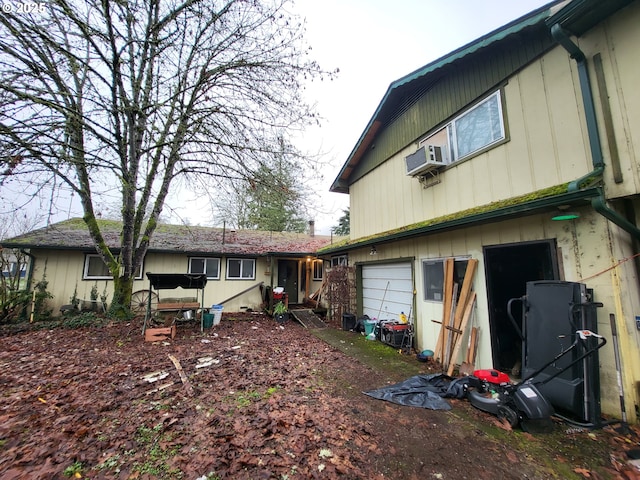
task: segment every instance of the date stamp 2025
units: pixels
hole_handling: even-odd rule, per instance
[[[0,0],[0,9],[2,13],[9,14],[11,13],[19,15],[24,14],[41,14],[45,12],[46,6],[46,2],[34,2],[6,1]]]

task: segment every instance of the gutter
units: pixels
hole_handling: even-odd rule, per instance
[[[26,280],[26,289],[28,292],[31,288],[31,283],[33,275],[33,271],[35,267],[35,263],[36,257],[32,254],[24,249],[20,249],[20,252],[29,257],[30,258],[29,267]]]
[[[501,206],[477,213],[472,213],[459,217],[440,221],[422,226],[416,226],[396,231],[389,231],[382,235],[377,235],[350,242],[328,246],[318,250],[317,255],[323,256],[391,242],[401,240],[409,239],[417,236],[430,235],[472,226],[480,225],[550,211],[561,205],[578,205],[584,202],[588,204],[589,200],[599,195],[599,189],[595,187],[584,188],[584,189],[561,193],[521,202],[513,205]]]
[[[568,187],[568,192],[574,192],[580,190],[583,185],[595,181],[602,180],[605,165],[603,158],[592,93],[588,72],[586,56],[572,40],[559,23],[554,23],[550,29],[552,37],[569,53],[570,57],[576,61],[583,103],[593,167],[592,171],[570,183]],[[591,204],[594,210],[627,232],[637,240],[640,240],[640,229],[607,205],[603,187],[598,187],[599,195],[591,199]]]
[[[29,268],[27,274],[26,282],[25,287],[26,292],[30,292],[31,288],[33,273],[35,266],[36,257],[32,254],[24,249],[20,249],[20,252],[26,256],[30,258],[29,264]],[[27,317],[27,309],[25,308],[20,315],[25,321]],[[33,317],[33,303],[32,308],[31,316]],[[30,319],[33,320],[33,318]]]

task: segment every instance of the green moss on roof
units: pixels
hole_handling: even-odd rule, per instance
[[[506,208],[525,204],[532,201],[563,194],[568,192],[568,183],[563,184],[543,189],[520,196],[506,199],[475,207],[419,222],[365,237],[363,237],[353,240],[349,239],[329,245],[318,250],[318,254],[322,254],[325,251],[334,251],[341,247],[345,247],[362,243],[368,243],[374,240],[392,236],[399,233],[408,232],[421,229],[427,227],[450,222]]]
[[[274,254],[306,256],[315,253],[318,249],[332,241],[330,236],[312,236],[303,233],[287,232],[269,232],[253,230],[241,230],[194,226],[159,224],[150,239],[149,252],[174,253],[185,253],[209,255],[245,255],[258,256]],[[83,219],[74,218],[38,229],[21,236],[5,240],[1,243],[9,248],[39,248],[90,251],[95,250],[95,244]],[[121,246],[121,237],[123,225],[120,221],[101,219],[97,221],[106,244],[116,252]]]

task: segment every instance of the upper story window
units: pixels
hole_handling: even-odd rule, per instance
[[[255,259],[229,258],[227,261],[227,266],[226,279],[255,279]]]
[[[453,163],[500,142],[506,138],[506,133],[502,107],[501,92],[498,90],[455,118],[445,126],[420,142],[420,146],[427,145],[433,145],[438,151],[442,151],[441,156],[448,163]]]
[[[189,266],[188,273],[193,274],[206,274],[207,279],[220,279],[220,258],[200,257],[191,257],[189,260]]]
[[[113,278],[106,265],[98,254],[86,254],[85,257],[83,273],[83,279],[88,280],[111,280]],[[134,278],[138,280],[142,279],[142,264],[136,273]]]

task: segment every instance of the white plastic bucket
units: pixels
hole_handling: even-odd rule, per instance
[[[210,311],[214,316],[213,320],[213,324],[214,326],[219,324],[221,320],[222,316],[223,309],[223,305],[212,305],[212,307]]]

